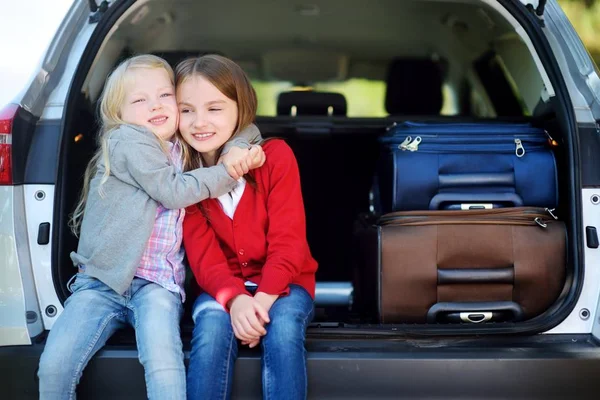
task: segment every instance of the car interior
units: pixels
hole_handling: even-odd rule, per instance
[[[385,329],[374,306],[378,301],[365,284],[377,275],[374,263],[364,259],[364,228],[379,218],[375,181],[381,154],[380,138],[393,126],[407,121],[445,123],[458,122],[527,123],[545,130],[551,139],[558,169],[559,215],[570,227],[575,221],[559,211],[570,207],[569,184],[566,173],[570,164],[563,140],[567,133],[546,68],[528,36],[509,13],[494,1],[450,0],[380,0],[375,8],[368,2],[349,0],[314,1],[310,3],[229,1],[212,2],[148,0],[135,3],[119,19],[106,35],[86,74],[82,85],[73,86],[66,114],[70,119],[65,128],[58,209],[59,241],[54,259],[59,297],[67,298],[66,283],[75,272],[68,254],[77,247],[77,240],[66,224],[79,195],[84,168],[96,149],[98,99],[107,75],[122,60],[134,54],[152,53],[164,58],[174,67],[187,57],[216,53],[231,58],[245,70],[256,89],[259,106],[256,122],[264,137],[281,137],[291,146],[299,165],[307,223],[307,237],[313,257],[318,261],[316,315],[310,329],[344,327]],[[192,323],[189,311],[194,299],[188,299],[182,326],[190,333]],[[564,292],[568,291],[575,266],[567,262]],[[572,239],[567,245],[567,254],[576,250]],[[194,277],[188,276],[190,288]]]

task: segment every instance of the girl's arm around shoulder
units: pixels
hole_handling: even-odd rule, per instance
[[[265,157],[264,152],[258,143],[262,140],[259,130],[254,124],[251,124],[225,143],[219,162],[225,164],[228,173],[235,178],[239,178],[253,169],[261,167],[264,163]]]
[[[117,179],[138,187],[144,191],[152,198],[167,208],[171,209],[184,208],[210,197],[214,198],[229,192],[237,183],[227,172],[223,165],[206,168],[201,168],[187,172],[180,172],[171,162],[161,147],[157,139],[149,132],[136,131],[132,134],[132,128],[127,125],[116,130],[109,139],[110,171]]]
[[[242,130],[234,137],[229,140],[225,145],[222,152],[222,155],[226,154],[232,147],[238,147],[246,149],[250,149],[251,145],[259,143],[262,139],[261,133],[258,128],[255,124],[251,124]]]

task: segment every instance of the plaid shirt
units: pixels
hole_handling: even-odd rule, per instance
[[[185,268],[183,262],[184,250],[181,245],[183,230],[182,226],[185,214],[185,209],[167,209],[159,204],[153,229],[135,276],[156,283],[170,291],[181,294],[182,303],[185,299],[184,283],[185,277]],[[168,143],[171,147],[171,158],[176,166],[180,169],[182,168],[181,145]]]

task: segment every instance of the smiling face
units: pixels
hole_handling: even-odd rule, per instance
[[[162,139],[167,141],[173,138],[176,131],[178,122],[178,113],[174,87],[167,71],[162,68],[132,68],[127,74],[124,100],[120,111],[122,120],[128,123],[146,127]]]
[[[200,75],[195,75],[183,81],[177,88],[177,101],[179,109],[179,129],[185,141],[197,151],[209,158],[215,157],[216,151],[229,140],[235,131],[238,119],[238,108],[237,103],[226,96],[204,77]]]

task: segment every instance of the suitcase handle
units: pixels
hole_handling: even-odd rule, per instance
[[[477,323],[481,323],[489,321],[508,313],[512,314],[512,321],[519,321],[523,319],[523,311],[520,305],[511,301],[500,301],[496,302],[448,302],[436,303],[427,311],[427,323],[438,323],[438,317],[442,315],[452,314],[463,322]]]
[[[499,193],[465,193],[443,192],[435,195],[431,200],[429,206],[429,210],[437,210],[441,209],[444,203],[450,203],[459,204],[470,203],[470,202],[479,204],[484,203],[499,203],[506,204],[511,207],[519,207],[523,206],[523,202],[521,198],[518,194],[509,192]]]
[[[486,173],[458,173],[444,174],[440,173],[438,176],[440,189],[450,189],[460,187],[466,188],[479,187],[515,187],[515,178],[514,174],[511,170],[510,172]]]

